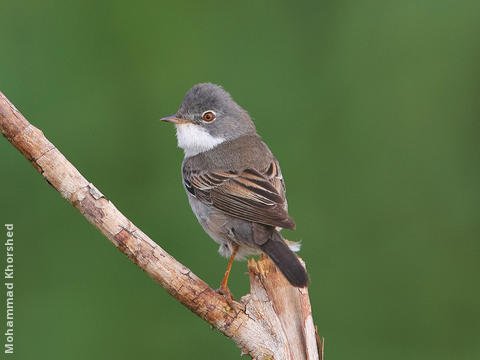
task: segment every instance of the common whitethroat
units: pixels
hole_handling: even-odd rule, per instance
[[[309,281],[306,271],[293,251],[299,251],[300,244],[286,241],[279,232],[282,228],[295,229],[295,223],[288,213],[284,181],[278,161],[257,133],[256,128],[248,113],[233,100],[229,93],[220,86],[208,83],[194,85],[186,94],[176,114],[160,119],[175,124],[178,142],[178,146],[184,150],[185,156],[182,166],[183,183],[192,209],[199,222],[208,235],[220,245],[219,253],[230,259],[219,292],[232,298],[227,286],[228,277],[234,259],[243,259],[248,255],[264,253],[270,257],[286,278],[295,287],[306,287]]]

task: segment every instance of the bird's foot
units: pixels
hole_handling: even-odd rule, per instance
[[[217,292],[225,298],[229,306],[233,308],[234,304],[233,304],[235,299],[234,298],[232,293],[228,287],[226,286],[220,286],[220,288],[216,290]]]

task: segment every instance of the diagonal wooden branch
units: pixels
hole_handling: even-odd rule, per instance
[[[257,263],[253,259],[249,261],[249,273],[251,285],[251,293],[245,296],[239,301],[229,305],[225,299],[153,241],[124,216],[94,185],[86,180],[79,172],[43,134],[40,130],[30,124],[0,91],[0,128],[4,136],[24,155],[46,180],[56,190],[75,207],[120,250],[185,306],[235,342],[241,349],[243,354],[248,354],[255,359],[305,359],[314,360],[319,358],[315,331],[307,288],[301,289],[291,286],[267,257],[262,257]]]

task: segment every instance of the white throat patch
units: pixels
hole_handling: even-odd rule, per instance
[[[184,150],[186,158],[187,157],[193,156],[211,149],[225,141],[225,138],[219,138],[211,136],[208,132],[201,127],[197,125],[193,124],[176,124],[176,133],[178,142],[178,146]]]

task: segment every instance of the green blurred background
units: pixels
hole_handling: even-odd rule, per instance
[[[290,210],[299,230],[284,233],[289,239],[303,241],[302,253],[311,275],[310,291],[315,321],[326,340],[327,359],[480,359],[480,190],[479,116],[480,112],[480,1],[246,1],[239,5],[224,1],[189,2],[107,1],[0,1],[0,88],[34,125],[40,128],[74,165],[146,233],[215,288],[222,278],[226,263],[192,215],[180,181],[181,150],[177,148],[173,128],[157,120],[176,111],[186,91],[195,83],[209,81],[223,85],[252,115],[260,133],[281,162],[287,185]],[[41,178],[34,168],[4,139],[0,139],[0,222],[15,224],[15,359],[239,359],[240,351],[233,343],[186,310],[122,254]],[[245,262],[235,263],[230,285],[237,298],[249,291]],[[0,264],[5,267],[5,252],[2,248]],[[0,304],[5,304],[3,285]],[[6,327],[1,318],[1,334]]]

